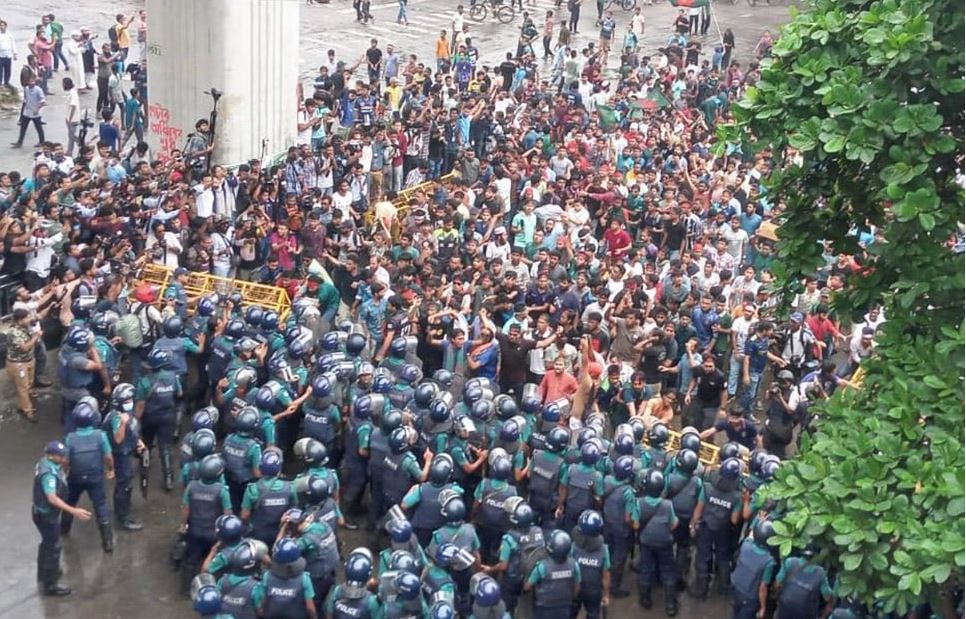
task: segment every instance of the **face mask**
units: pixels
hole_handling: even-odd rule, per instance
[[[122,403],[121,408],[123,412],[129,412],[133,411],[134,407],[134,403],[131,401],[127,401]]]

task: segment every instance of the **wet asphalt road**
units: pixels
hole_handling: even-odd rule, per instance
[[[144,530],[136,534],[115,530],[115,552],[111,555],[103,554],[95,523],[75,522],[70,536],[63,540],[64,582],[73,588],[74,594],[65,598],[46,598],[39,595],[36,580],[36,552],[39,536],[30,519],[30,508],[33,468],[48,440],[62,438],[59,420],[59,401],[54,390],[47,390],[38,403],[40,422],[32,425],[5,409],[0,417],[0,518],[3,533],[0,557],[5,568],[0,573],[0,618],[30,619],[34,618],[65,619],[70,618],[127,619],[134,617],[157,619],[183,619],[194,616],[187,599],[179,597],[177,575],[168,568],[167,554],[177,528],[180,490],[169,494],[163,492],[157,461],[152,462],[152,483],[147,504],[135,491],[133,513],[146,524]],[[726,600],[721,597],[702,604],[683,593],[679,596],[681,608],[678,616],[687,619],[725,617],[730,614]],[[664,617],[662,596],[656,591],[654,610],[643,612],[632,598],[612,601],[609,617]],[[348,549],[370,543],[371,537],[361,530],[339,532]],[[3,371],[0,375],[0,395],[5,407],[12,405],[13,388]],[[515,616],[530,617],[529,602],[525,600]],[[86,496],[80,506],[91,508]]]

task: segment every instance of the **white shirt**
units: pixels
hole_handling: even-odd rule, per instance
[[[304,129],[298,131],[296,141],[296,145],[300,146],[303,145],[310,145],[313,129],[312,125],[310,125]],[[314,118],[305,110],[300,110],[298,113],[297,123],[300,124],[308,123]]]
[[[53,236],[45,238],[32,236],[27,242],[27,246],[36,248],[26,254],[26,270],[36,273],[39,277],[46,278],[49,274],[54,252],[53,246],[62,240],[62,233],[58,233]]]
[[[164,254],[160,260],[156,259],[152,262],[173,269],[178,267],[178,256],[183,250],[180,240],[177,235],[171,232],[165,232],[164,236],[165,250]],[[148,238],[146,244],[146,249],[150,250],[159,244],[155,235],[151,234]]]
[[[214,194],[211,189],[205,188],[203,184],[198,184],[193,188],[195,192],[196,196],[195,200],[197,217],[206,219],[212,216],[214,211]]]
[[[735,347],[734,352],[740,355],[744,354],[744,346],[750,330],[755,321],[746,319],[741,315],[732,322],[731,330],[734,337]]]
[[[78,122],[80,114],[80,101],[78,92],[76,87],[70,90],[67,94],[67,101],[68,109],[66,118],[67,122]]]
[[[16,54],[16,44],[13,35],[8,32],[0,33],[0,58],[13,58]]]
[[[233,254],[232,247],[232,231],[225,234],[218,232],[211,233],[213,261],[217,266],[230,269]]]

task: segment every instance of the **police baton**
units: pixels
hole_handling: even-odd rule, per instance
[[[139,476],[139,482],[140,492],[143,498],[147,501],[148,493],[149,469],[150,465],[150,451],[146,448],[140,453]]]

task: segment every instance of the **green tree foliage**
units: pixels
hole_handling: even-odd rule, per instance
[[[786,465],[768,491],[786,507],[776,541],[784,555],[814,539],[824,548],[819,558],[839,576],[839,592],[899,613],[926,601],[943,613],[943,593],[962,586],[964,496],[963,365],[964,261],[950,241],[964,212],[963,189],[955,180],[964,144],[963,2],[951,0],[897,1],[817,0],[784,27],[756,87],[734,108],[735,124],[720,128],[722,138],[770,158],[776,169],[765,182],[770,194],[784,199],[789,207],[782,216],[779,248],[780,276],[790,293],[822,264],[820,241],[827,241],[834,253],[863,254],[870,267],[849,280],[849,289],[833,300],[841,315],[881,302],[889,321],[878,336],[878,358],[866,364],[864,386],[859,392],[841,392],[820,407],[819,431],[804,442],[801,455]],[[881,231],[880,239],[865,250],[852,231],[872,223]]]

